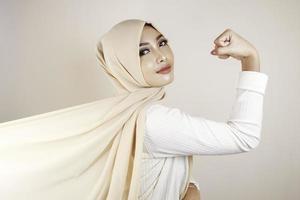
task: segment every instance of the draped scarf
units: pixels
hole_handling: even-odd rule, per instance
[[[0,199],[15,200],[23,199],[38,200],[72,200],[118,200],[124,199],[137,200],[140,188],[139,175],[145,127],[145,112],[148,106],[156,102],[164,100],[166,93],[164,87],[154,87],[148,84],[144,79],[140,65],[139,54],[139,44],[143,28],[146,22],[138,19],[127,19],[115,25],[107,32],[103,34],[97,44],[96,54],[100,67],[114,86],[116,95],[110,97],[91,102],[52,111],[6,122],[0,124]],[[192,164],[192,156],[189,156],[189,172],[186,177],[189,181]],[[187,183],[181,193],[180,200],[184,197],[188,187]]]

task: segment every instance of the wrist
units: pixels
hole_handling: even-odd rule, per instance
[[[250,56],[244,57],[241,61],[242,67],[242,71],[258,71],[259,73],[260,69],[260,61],[258,53],[256,50],[254,50],[248,55]]]

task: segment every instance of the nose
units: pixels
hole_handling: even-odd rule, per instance
[[[160,53],[157,57],[157,63],[160,63],[166,61],[167,58],[163,55],[161,54]]]

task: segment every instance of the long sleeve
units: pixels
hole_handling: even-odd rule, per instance
[[[236,97],[230,114],[227,122],[219,122],[207,119],[197,116],[192,116],[177,108],[169,107],[159,104],[154,104],[147,110],[146,121],[145,146],[149,153],[154,157],[163,157],[195,155],[212,155],[233,154],[246,152],[257,147],[260,141],[263,111],[263,99],[268,80],[268,76],[264,73],[253,71],[241,71],[239,74]]]

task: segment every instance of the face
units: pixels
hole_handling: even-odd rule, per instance
[[[141,69],[145,80],[149,85],[159,87],[166,85],[172,82],[174,78],[174,68],[173,66],[174,62],[173,53],[170,47],[169,47],[167,39],[159,32],[151,26],[144,26],[140,42],[139,52]],[[167,67],[164,71],[160,69]]]

